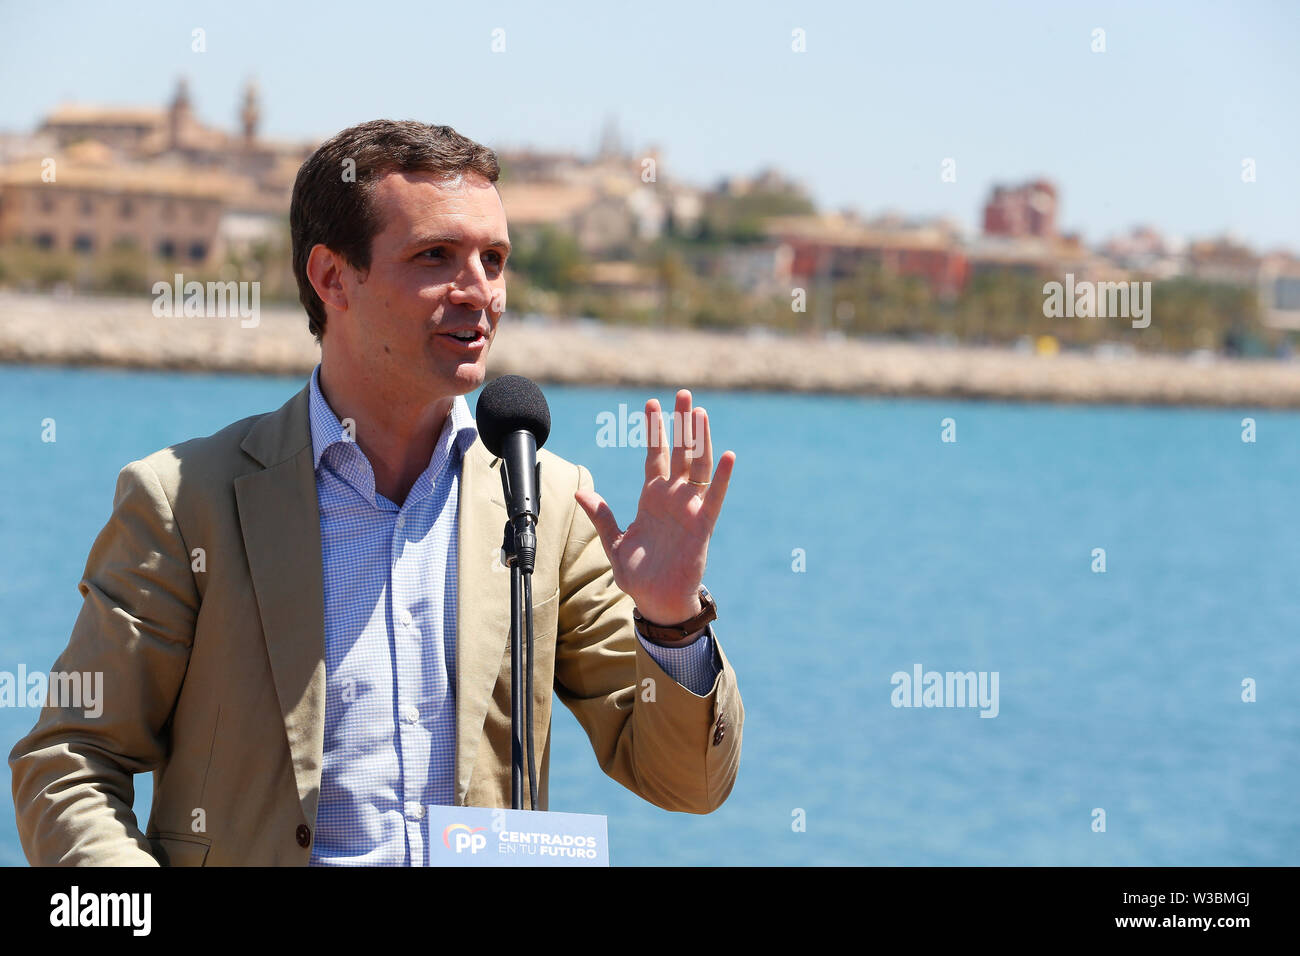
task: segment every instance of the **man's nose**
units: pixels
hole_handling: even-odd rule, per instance
[[[477,310],[486,309],[491,302],[493,290],[481,262],[477,256],[470,256],[455,281],[451,296],[453,303],[466,305]]]

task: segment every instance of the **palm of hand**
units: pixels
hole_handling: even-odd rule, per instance
[[[692,409],[690,392],[682,389],[677,395],[673,444],[670,455],[659,403],[652,398],[645,406],[652,437],[646,456],[646,477],[633,523],[621,531],[607,503],[593,491],[579,491],[574,495],[597,529],[619,588],[631,596],[643,616],[654,623],[673,624],[693,616],[700,608],[698,593],[706,565],[709,540],[716,523],[735,461],[734,451],[722,454],[715,476],[707,414],[703,408]]]

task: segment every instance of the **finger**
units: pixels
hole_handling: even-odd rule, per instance
[[[713,476],[712,482],[703,500],[701,511],[705,516],[710,530],[715,525],[722,507],[736,459],[735,451],[727,450],[720,458],[716,472]]]
[[[620,529],[611,509],[601,496],[590,490],[580,489],[575,492],[575,498],[595,527],[601,539],[604,549],[612,564],[612,558],[614,546],[623,533]]]
[[[674,434],[671,461],[671,477],[675,479],[687,477],[688,468],[685,456],[685,446],[686,433],[689,428],[689,420],[691,409],[691,394],[689,390],[682,389],[677,392],[675,406],[673,425]]]
[[[690,463],[690,480],[697,482],[709,482],[713,469],[713,462],[710,430],[706,409],[698,406],[693,410],[691,436],[691,440],[687,448],[687,457]]]
[[[656,478],[669,478],[670,453],[660,405],[657,399],[650,399],[646,404],[646,419],[650,433],[645,468],[645,480],[650,481]]]

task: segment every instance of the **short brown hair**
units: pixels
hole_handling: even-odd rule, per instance
[[[453,128],[410,121],[375,120],[345,129],[318,147],[299,169],[293,188],[290,213],[293,271],[298,285],[300,301],[309,315],[309,329],[320,342],[326,321],[324,304],[307,278],[307,262],[312,248],[320,243],[342,256],[354,269],[365,272],[370,265],[372,239],[384,228],[371,199],[376,182],[389,172],[426,171],[450,176],[472,171],[495,183],[500,173],[495,152],[457,133]]]

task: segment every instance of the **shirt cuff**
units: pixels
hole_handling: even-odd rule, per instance
[[[649,642],[637,629],[637,636],[640,643],[665,672],[683,687],[697,696],[707,697],[715,682],[720,669],[717,665],[714,649],[715,639],[711,622],[701,636],[691,643],[678,647],[666,647]]]

